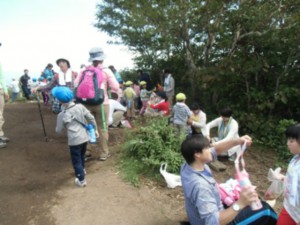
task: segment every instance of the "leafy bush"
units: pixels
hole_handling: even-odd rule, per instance
[[[159,170],[161,163],[166,162],[168,165],[168,172],[179,174],[179,169],[183,162],[183,158],[180,152],[180,147],[184,137],[179,137],[175,134],[172,126],[167,126],[167,118],[149,118],[145,126],[140,126],[138,130],[133,130],[127,134],[127,140],[124,144],[123,149],[123,156],[121,162],[121,166],[125,179],[136,186],[139,186],[139,180],[141,176],[160,178]]]

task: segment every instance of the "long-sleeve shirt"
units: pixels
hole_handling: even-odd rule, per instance
[[[2,71],[1,62],[0,64],[0,89],[2,89],[3,90],[6,95],[8,92],[6,84]]]
[[[189,108],[186,104],[181,102],[178,102],[174,105],[173,110],[174,116],[173,123],[177,125],[187,125],[188,116],[189,117],[190,117],[192,113]]]
[[[163,100],[163,101],[158,103],[154,105],[150,104],[150,106],[152,109],[156,109],[160,112],[162,112],[164,116],[168,116],[170,113],[170,109],[168,100],[167,102]]]
[[[94,125],[94,126],[97,130],[97,125],[94,116],[82,105],[71,102],[66,108],[65,110],[59,113],[57,117],[56,132],[58,133],[62,132],[63,128],[67,128],[68,144],[70,146],[74,146],[79,145],[88,141],[89,140],[89,136],[86,129],[85,129],[81,123],[86,124],[88,122]]]
[[[113,113],[116,111],[123,111],[125,113],[127,110],[127,108],[122,105],[121,104],[121,103],[113,99],[109,99],[109,116],[108,125],[111,125],[113,122]]]
[[[293,219],[296,223],[300,223],[300,157],[299,155],[295,155],[292,159],[289,164],[284,183],[284,204],[283,202],[284,207],[288,213]]]
[[[210,129],[214,127],[218,127],[218,136],[224,138],[219,138],[218,143],[220,143],[237,138],[239,138],[238,130],[239,130],[238,124],[236,120],[231,117],[229,122],[228,123],[223,129],[223,130],[221,129],[222,123],[224,127],[222,116],[212,121],[207,124],[206,125],[206,133],[209,137],[210,135]],[[222,132],[224,133],[219,133]]]
[[[206,136],[206,122],[207,118],[205,113],[202,111],[201,111],[196,115],[192,114],[191,118],[193,119],[193,117],[197,117],[197,121],[193,120],[192,125],[192,127],[200,129],[203,135]]]

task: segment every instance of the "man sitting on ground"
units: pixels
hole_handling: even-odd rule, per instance
[[[118,97],[119,96],[115,93],[111,93],[111,95],[112,99],[109,99],[109,117],[108,124],[110,128],[116,128],[121,126],[121,121],[124,115],[127,110],[121,103],[117,101]]]

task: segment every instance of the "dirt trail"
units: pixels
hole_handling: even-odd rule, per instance
[[[87,163],[87,178],[88,186],[84,188],[78,188],[73,185],[74,177],[65,136],[59,136],[54,133],[56,116],[52,114],[48,107],[42,107],[47,133],[50,141],[45,143],[40,117],[38,112],[37,103],[20,103],[18,104],[8,104],[5,109],[5,116],[6,122],[4,128],[6,134],[11,140],[7,148],[0,150],[0,168],[1,172],[0,187],[0,225],[7,225],[82,225],[105,224],[170,225],[177,224],[181,221],[186,219],[182,194],[180,189],[172,190],[160,186],[146,185],[139,189],[123,182],[116,165],[116,159],[120,150],[118,146],[124,131],[116,130],[110,131],[110,145],[112,156],[105,162],[92,160]]]

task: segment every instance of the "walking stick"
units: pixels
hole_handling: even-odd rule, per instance
[[[46,132],[45,126],[42,113],[41,109],[40,102],[39,94],[37,92],[36,96],[37,94],[37,99],[39,111],[42,123],[44,135],[45,137],[45,141],[48,142],[48,138]]]

